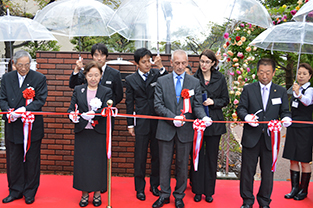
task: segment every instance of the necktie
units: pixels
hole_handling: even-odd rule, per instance
[[[182,88],[180,80],[182,77],[178,76],[175,78],[177,78],[176,87],[175,89],[176,93],[177,103],[179,103],[180,96]]]
[[[21,88],[22,85],[24,81],[24,77],[22,76],[20,76],[19,79],[19,87]]]
[[[144,81],[146,81],[148,76],[148,73],[143,74],[144,78],[145,77]]]
[[[268,91],[267,87],[263,87],[262,97],[264,112],[266,110],[266,106],[268,101]]]

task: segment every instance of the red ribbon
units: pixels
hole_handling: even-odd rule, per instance
[[[278,157],[279,150],[280,144],[280,136],[281,126],[281,122],[277,120],[271,120],[268,124],[268,128],[271,133],[272,152],[272,169],[271,167],[272,172],[275,172],[276,170],[276,165]]]
[[[23,123],[24,142],[24,158],[23,162],[27,161],[26,160],[26,154],[30,147],[31,143],[31,137],[32,123],[34,122],[35,118],[33,114],[29,111],[23,113],[21,119]]]
[[[183,89],[181,93],[181,97],[182,96],[184,100],[183,101],[183,112],[185,113],[190,112],[188,113],[192,113],[190,98],[191,97],[188,89]]]
[[[111,128],[112,124],[111,123],[111,118],[113,114],[114,118],[116,116],[118,111],[116,107],[109,106],[104,108],[103,109],[101,113],[101,114],[103,117],[107,117],[106,131],[107,139],[106,144],[107,152],[107,156],[109,160],[111,157],[111,146],[112,134]]]
[[[193,129],[195,130],[194,134],[193,147],[193,154],[194,170],[196,171],[198,170],[199,154],[203,141],[203,134],[206,127],[205,123],[206,122],[198,119],[196,119],[193,123]]]

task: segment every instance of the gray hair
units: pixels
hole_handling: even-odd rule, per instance
[[[171,58],[172,62],[174,60],[174,56],[176,53],[179,54],[185,54],[187,58],[188,61],[188,55],[186,51],[179,49],[177,50],[176,50],[172,53]]]
[[[16,52],[13,56],[13,60],[14,64],[16,64],[18,59],[22,58],[23,57],[27,57],[29,58],[29,62],[30,64],[32,60],[31,55],[26,51],[24,50],[20,50]]]

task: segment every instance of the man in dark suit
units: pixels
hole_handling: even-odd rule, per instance
[[[156,138],[158,139],[160,164],[160,185],[161,189],[159,199],[151,206],[155,208],[161,207],[165,204],[169,203],[171,192],[170,184],[172,157],[173,157],[174,145],[176,149],[176,186],[173,194],[175,198],[175,206],[178,208],[184,207],[183,199],[185,190],[187,185],[189,155],[192,145],[194,131],[191,122],[187,122],[185,123],[180,120],[169,121],[159,120],[157,129]],[[185,69],[188,64],[188,57],[186,52],[182,50],[178,50],[172,53],[171,64],[173,68],[173,72],[158,79],[155,91],[155,96],[154,105],[156,113],[161,116],[178,119],[182,119],[181,112],[183,108],[183,100],[181,96],[182,89],[187,90],[190,98],[192,113],[185,113],[186,119],[190,119],[203,118],[207,126],[212,124],[211,119],[207,117],[202,104],[202,96],[200,90],[200,84],[199,80],[185,73]]]
[[[113,68],[106,65],[106,60],[108,56],[108,51],[107,47],[103,44],[99,43],[93,45],[91,49],[91,53],[93,60],[98,62],[100,63],[102,67],[103,73],[100,83],[104,86],[111,88],[113,93],[113,106],[115,106],[119,103],[120,103],[123,98],[123,88],[121,79],[121,75],[119,71]],[[82,60],[78,60],[77,59],[75,68],[70,77],[69,84],[69,88],[73,88],[77,85],[85,84],[86,80],[84,74],[82,73],[83,65]]]
[[[34,198],[39,185],[40,169],[40,151],[41,141],[44,135],[43,120],[43,115],[36,115],[32,125],[31,136],[30,148],[27,152],[24,163],[24,138],[23,123],[21,120],[22,113],[26,111],[41,111],[42,106],[44,105],[47,97],[47,90],[46,77],[40,73],[30,69],[31,57],[28,52],[22,50],[14,53],[13,63],[17,70],[3,75],[1,82],[0,105],[2,111],[8,111],[11,109],[16,109],[9,114],[3,116],[5,123],[5,137],[9,144],[7,147],[7,169],[9,189],[10,195],[2,200],[3,203],[8,203],[21,198],[24,196],[26,204],[30,204],[34,202]],[[35,96],[32,101],[26,103],[26,100],[23,96],[23,91],[31,86],[35,92]]]
[[[242,139],[242,160],[240,182],[240,194],[243,199],[243,204],[241,208],[248,208],[252,207],[254,202],[253,187],[254,176],[256,171],[256,166],[260,156],[261,180],[261,184],[257,196],[257,200],[261,208],[268,208],[271,201],[271,196],[273,184],[273,172],[271,171],[272,161],[272,152],[271,139],[267,124],[263,124],[255,123],[255,121],[268,121],[281,118],[285,127],[291,126],[291,121],[287,96],[286,89],[271,82],[275,72],[275,62],[271,59],[261,59],[257,65],[257,74],[259,81],[248,85],[244,87],[237,110],[238,115],[240,119],[249,122],[244,124],[244,127]]]
[[[159,69],[155,69],[151,68],[150,58],[152,58],[151,52],[145,48],[139,48],[134,53],[134,59],[138,68],[136,72],[130,75],[125,78],[126,84],[126,114],[133,114],[134,110],[139,115],[156,115],[154,108],[154,90],[158,77],[167,73],[162,64],[161,57],[157,56],[155,60],[155,63]],[[133,118],[127,118],[128,130],[131,135],[135,137],[135,155],[134,170],[136,197],[140,200],[145,200],[145,195],[144,191],[145,187],[146,164],[149,140],[150,142],[151,163],[150,186],[150,190],[155,196],[159,196],[159,192],[158,188],[159,184],[159,163],[158,144],[155,137],[158,120],[152,119],[137,119],[135,124]]]

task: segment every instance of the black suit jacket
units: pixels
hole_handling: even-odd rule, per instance
[[[201,69],[199,69],[194,75],[194,77],[198,78],[200,80],[201,90],[201,94],[205,93],[207,94],[207,98],[211,98],[214,102],[214,105],[207,106],[209,107],[209,114],[210,118],[214,121],[224,121],[224,117],[223,115],[222,108],[228,105],[229,101],[229,97],[228,92],[226,80],[224,76],[221,72],[214,70],[211,73],[211,79],[208,85],[205,84],[205,81]],[[224,123],[213,123],[212,125],[206,128],[204,134],[205,136],[209,136],[220,135],[226,133],[226,128]]]
[[[120,103],[123,98],[123,88],[121,79],[121,75],[119,71],[111,67],[107,66],[106,67],[102,77],[100,83],[104,86],[111,88],[113,94],[112,96],[114,102],[112,106],[116,106],[119,102]],[[79,73],[75,75],[71,74],[69,82],[69,88],[73,88],[78,85],[85,84],[86,80],[84,75],[81,70]]]
[[[126,84],[126,114],[133,114],[134,109],[137,115],[156,115],[154,108],[154,93],[156,84],[158,77],[163,75],[160,74],[158,69],[151,69],[146,81],[144,81],[138,71],[138,70],[134,73],[130,75],[125,78]],[[155,126],[156,130],[158,120],[152,119],[142,119],[140,118],[136,120],[135,134],[140,134],[144,135],[150,132],[150,126]],[[127,118],[127,122],[128,126],[134,125],[134,118]],[[168,73],[166,70],[163,74],[164,75]]]
[[[260,86],[259,82],[255,82],[244,87],[241,95],[239,104],[237,108],[237,113],[240,119],[244,121],[245,116],[248,114],[253,114],[262,109],[263,111],[257,114],[259,121],[268,121],[281,118],[287,117],[291,117],[291,114],[289,110],[287,92],[286,94],[286,89],[276,84],[272,83],[268,100],[266,111],[264,111],[263,106]],[[245,147],[251,148],[255,146],[258,142],[261,136],[262,132],[264,132],[266,145],[268,150],[271,150],[271,139],[268,133],[267,128],[267,124],[261,124],[257,127],[253,127],[246,123],[245,122],[242,140],[241,144]]]
[[[183,99],[184,98],[180,97],[179,103],[177,103],[174,80],[173,79],[173,74],[169,74],[159,78],[156,85],[155,94],[154,106],[157,114],[163,117],[168,117],[173,118],[180,115],[183,108]],[[192,142],[193,138],[194,130],[193,132],[192,122],[187,122],[181,127],[175,127],[172,121],[159,120],[157,130],[156,138],[160,140],[167,141],[171,141],[177,132],[178,139],[182,142]],[[202,96],[200,90],[200,85],[199,80],[185,73],[182,89],[194,90],[194,95],[190,97],[190,100],[192,109],[192,113],[188,113],[184,114],[187,119],[194,119],[198,118],[201,119],[206,116],[202,104]]]
[[[22,85],[19,89],[19,83],[18,78],[17,71],[12,71],[8,73],[3,75],[1,82],[0,107],[2,111],[7,111],[11,108],[18,109],[19,107],[26,106],[26,111],[42,111],[42,106],[45,104],[47,96],[47,90],[46,77],[42,74],[36,71],[30,70],[26,76]],[[16,144],[23,144],[23,124],[20,117],[14,122],[8,123],[7,117],[5,114],[3,118],[6,122],[7,127],[6,136],[10,141]],[[42,139],[44,135],[43,116],[41,115],[36,115],[35,120],[32,126],[31,139],[32,142]],[[25,106],[26,102],[22,92],[29,87],[33,87],[35,91],[35,96],[33,101],[29,105]]]
[[[80,85],[75,87],[73,93],[70,106],[69,107],[67,112],[70,112],[75,111],[75,104],[79,105],[78,106],[79,113],[83,113],[89,111],[87,100],[87,84],[83,84],[85,85]],[[102,109],[107,106],[106,102],[108,101],[106,100],[112,99],[112,92],[110,88],[103,86],[99,84],[97,90],[96,97],[100,99],[102,103],[102,107],[95,112],[96,113],[101,113]],[[106,118],[99,115],[100,116],[95,116],[93,120],[97,120],[98,124],[95,125],[94,130],[102,134],[106,134]],[[74,132],[77,133],[83,130],[88,123],[88,121],[83,119],[81,116],[79,119],[79,123],[75,124]]]

